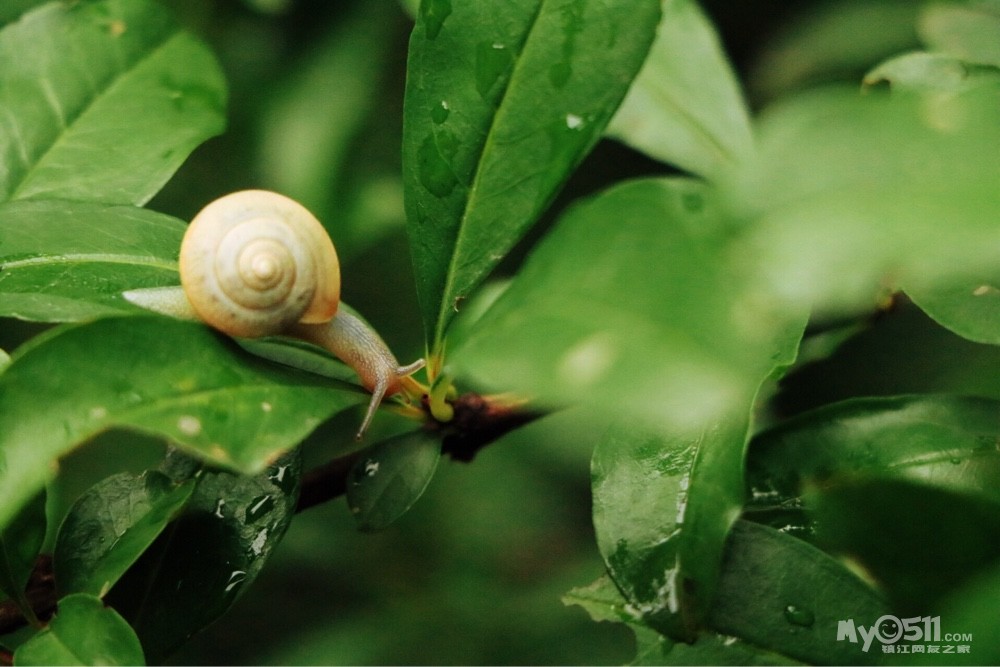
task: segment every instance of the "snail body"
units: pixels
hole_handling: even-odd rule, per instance
[[[192,316],[231,336],[246,337],[285,335],[302,339],[325,348],[353,369],[372,397],[356,438],[362,438],[383,398],[403,390],[410,375],[424,366],[423,359],[402,367],[377,332],[345,309],[340,309],[340,279],[339,262],[331,239],[316,218],[300,204],[280,194],[259,190],[235,192],[210,203],[194,217],[182,241],[180,255],[181,288],[158,288],[126,291],[125,299],[144,307],[178,317]]]

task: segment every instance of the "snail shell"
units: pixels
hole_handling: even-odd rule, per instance
[[[180,277],[187,297],[198,316],[213,327],[233,336],[256,337],[281,333],[296,323],[315,324],[329,321],[336,315],[340,297],[340,277],[339,262],[332,241],[319,221],[302,205],[280,194],[259,190],[247,190],[229,194],[211,202],[194,217],[183,239],[180,252]]]

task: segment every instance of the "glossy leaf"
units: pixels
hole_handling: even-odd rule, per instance
[[[139,208],[61,201],[24,201],[0,204],[0,316],[47,322],[74,321],[125,312],[134,313],[138,310],[120,296],[125,289],[179,284],[176,261],[186,224],[174,218]]]
[[[931,49],[956,56],[970,62],[1000,66],[1000,10],[995,3],[983,2],[938,2],[930,2],[922,11],[918,25],[921,37]]]
[[[0,463],[0,525],[5,525],[19,508],[54,474],[51,462],[110,426],[127,426],[166,437],[196,455],[229,468],[252,472],[261,470],[273,458],[302,440],[320,423],[342,409],[367,400],[363,394],[329,380],[266,363],[242,352],[234,343],[202,325],[151,316],[137,316],[62,327],[21,347],[0,379]]]
[[[23,610],[29,606],[24,596],[25,589],[44,541],[47,526],[45,509],[46,495],[44,489],[20,509],[10,524],[0,531],[0,592],[16,602]]]
[[[941,325],[969,340],[996,345],[1000,343],[1000,275],[984,280],[970,280],[958,285],[945,285],[921,289],[908,289],[907,293],[921,309]]]
[[[497,4],[429,0],[422,3],[410,43],[404,115],[403,166],[406,210],[419,297],[430,347],[438,353],[458,302],[467,297],[539,216],[570,173],[599,138],[647,55],[659,17],[659,0],[622,0],[612,3],[595,0],[519,0]]]
[[[802,414],[756,436],[751,444],[747,466],[753,504],[764,507],[798,498],[807,485],[828,483],[840,479],[878,476],[922,482],[939,488],[989,496],[1000,503],[1000,454],[996,447],[1000,432],[1000,402],[981,398],[931,395],[856,399],[835,404]]]
[[[145,0],[104,0],[71,4],[50,2],[0,31],[0,107],[5,108],[0,129],[0,201],[29,198],[68,199],[120,204],[142,204],[154,195],[198,144],[221,131],[224,124],[225,86],[219,66],[205,45],[181,30],[159,4]]]
[[[99,598],[85,594],[74,594],[60,600],[57,613],[47,627],[19,647],[15,653],[14,665],[145,665],[142,647],[134,632],[116,611],[105,607]]]
[[[736,78],[727,60],[714,27],[694,0],[669,0],[663,3],[663,12],[656,39],[642,69],[608,128],[608,134],[653,157],[709,179],[741,163],[753,148],[749,115]]]
[[[729,266],[727,234],[712,190],[691,180],[652,179],[625,183],[577,205],[558,221],[501,297],[480,319],[466,340],[452,341],[451,359],[456,375],[470,377],[487,389],[522,392],[544,405],[585,404],[594,411],[620,417],[626,414],[673,431],[700,432],[704,425],[747,406],[761,379],[771,370],[775,330],[786,326],[761,303],[747,303]]]
[[[708,427],[695,437],[662,435],[627,426],[612,428],[601,440],[594,452],[592,465],[593,511],[598,545],[612,577],[643,622],[678,641],[692,641],[704,621],[716,590],[726,537],[742,506],[742,462],[747,425],[746,417]]]
[[[862,644],[837,640],[840,622],[850,619],[857,625],[871,626],[888,610],[885,601],[872,589],[831,556],[798,539],[767,527],[740,520],[734,526],[728,545],[717,597],[708,622],[710,628],[723,635],[736,637],[750,645],[810,664],[872,664],[883,660],[878,646],[865,652]]]
[[[770,112],[760,125],[758,163],[744,171],[744,179],[730,190],[742,213],[755,221],[739,255],[755,268],[760,280],[756,287],[797,307],[810,304],[820,313],[872,308],[886,287],[927,288],[987,274],[1000,263],[1000,195],[994,185],[1000,180],[1000,163],[991,157],[1000,151],[1000,83],[938,97],[902,92],[885,95],[858,95],[855,91],[825,90],[802,96]]]
[[[1000,504],[996,498],[956,492],[924,482],[895,479],[848,480],[813,490],[806,497],[806,504],[816,522],[817,541],[833,553],[848,555],[862,566],[885,590],[895,608],[909,616],[937,613],[941,599],[972,576],[1000,560]]]
[[[172,523],[110,592],[108,599],[136,629],[150,662],[159,663],[193,635],[224,613],[255,579],[282,538],[294,514],[301,475],[301,457],[297,449],[274,462],[260,475],[248,476],[200,467],[195,461],[175,455],[168,459],[164,471],[176,480],[194,478],[196,487],[181,516]]]
[[[373,447],[365,452],[352,469],[349,475],[347,488],[347,502],[362,531],[373,531],[384,528],[404,514],[421,496],[432,478],[439,462],[441,450],[441,440],[421,430],[392,438]]]
[[[61,524],[55,547],[54,562],[57,586],[62,594],[81,592],[102,597],[151,544],[190,497],[195,485],[193,479],[176,486],[167,476],[155,471],[149,471],[140,476],[124,473],[107,478],[89,489],[73,505]]]

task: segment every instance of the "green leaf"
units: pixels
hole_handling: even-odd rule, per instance
[[[969,340],[996,345],[1000,342],[1000,275],[995,274],[985,279],[967,281],[961,284],[936,286],[927,288],[907,289],[907,293],[920,308],[941,325]]]
[[[142,648],[134,632],[116,611],[105,607],[100,599],[86,594],[74,594],[60,600],[57,613],[46,628],[19,647],[15,653],[14,665],[145,665],[145,661]]]
[[[644,65],[608,128],[608,134],[653,157],[709,179],[741,163],[753,149],[749,115],[736,78],[727,60],[714,27],[694,0],[669,0],[663,3],[663,14],[655,41]]]
[[[797,500],[808,485],[829,483],[839,479],[877,476],[922,482],[939,488],[977,495],[982,494],[1000,503],[1000,454],[996,447],[1000,433],[1000,402],[981,398],[931,395],[852,399],[804,413],[756,436],[750,446],[747,467],[753,505],[762,508]]]
[[[102,597],[151,544],[190,497],[195,485],[193,480],[175,486],[167,476],[155,471],[149,471],[140,476],[124,473],[107,478],[89,489],[72,506],[60,527],[55,547],[54,564],[57,585],[61,594],[81,592]]]
[[[757,275],[750,288],[776,296],[797,309],[810,304],[819,314],[872,309],[881,291],[899,286],[921,289],[991,273],[1000,262],[1000,196],[995,186],[1000,180],[1000,163],[991,157],[1000,152],[1000,86],[999,82],[956,93],[934,96],[902,92],[885,95],[864,95],[837,89],[803,95],[770,112],[760,125],[758,163],[744,171],[742,180],[729,191],[740,214],[754,221],[738,254]]]
[[[632,425],[610,428],[596,448],[592,460],[593,512],[598,545],[610,573],[636,614],[648,625],[678,641],[692,641],[706,617],[717,586],[725,541],[733,522],[738,518],[743,501],[742,463],[747,427],[747,416],[707,427],[698,436],[675,436],[646,432]]]
[[[835,559],[803,541],[767,527],[740,520],[734,525],[728,545],[717,597],[708,622],[710,628],[723,635],[735,637],[751,645],[811,664],[871,664],[882,660],[881,649],[865,651],[861,643],[837,639],[842,621],[847,621],[868,627],[889,611],[883,599]]]
[[[404,114],[403,167],[405,200],[416,279],[429,345],[434,353],[440,352],[446,328],[453,317],[456,303],[467,297],[545,209],[559,187],[600,136],[646,56],[659,18],[659,0],[621,0],[612,3],[595,0],[519,0],[497,4],[428,0],[423,3],[410,42]]]
[[[43,543],[47,528],[45,508],[47,494],[43,490],[23,506],[10,523],[0,531],[0,592],[16,602],[21,609],[25,611],[27,618],[34,618],[30,606],[24,595],[26,587]]]
[[[439,439],[423,431],[417,431],[392,438],[372,447],[358,461],[349,474],[347,489],[347,502],[362,531],[373,531],[384,528],[404,514],[421,496],[433,476],[440,458],[441,444]]]
[[[121,204],[142,204],[155,194],[197,145],[220,132],[224,124],[225,86],[221,70],[206,46],[180,29],[159,4],[145,0],[105,0],[75,3],[49,3],[0,31],[0,106],[5,110],[0,130],[0,201],[29,198],[58,198]]]
[[[363,394],[326,379],[266,363],[241,351],[233,342],[202,325],[151,316],[99,320],[89,324],[61,327],[18,349],[6,371],[0,377],[0,463],[0,526],[7,523],[19,507],[54,474],[52,462],[100,431],[117,425],[162,435],[197,456],[234,469],[255,472],[307,436],[315,427],[338,411],[366,400]]]
[[[603,575],[588,586],[574,588],[565,594],[562,598],[563,605],[577,605],[583,608],[595,622],[609,621],[614,622],[634,623],[639,621],[640,617],[628,607],[628,603],[619,590],[610,576]]]
[[[44,322],[75,321],[124,312],[136,313],[137,309],[120,297],[123,290],[178,284],[177,256],[186,225],[175,218],[138,208],[63,201],[24,201],[0,204],[0,315]]]
[[[0,349],[0,371],[1,373],[10,362],[10,358],[8,354],[4,350]]]
[[[1000,73],[996,68],[972,66],[954,57],[938,53],[912,52],[885,61],[864,76],[864,83],[867,87],[886,83],[894,90],[905,90],[950,92],[967,90],[979,85],[995,83]]]
[[[959,57],[969,62],[1000,66],[1000,9],[995,2],[930,2],[924,7],[919,18],[918,27],[922,39],[931,49]]]
[[[245,476],[217,470],[201,469],[196,462],[185,457],[170,456],[164,470],[177,480],[195,477],[196,488],[182,515],[169,526],[109,593],[108,599],[136,629],[150,662],[159,663],[193,635],[224,613],[257,577],[291,522],[297,501],[301,474],[301,455],[297,449],[277,460],[258,476]]]
[[[632,665],[795,665],[802,664],[779,654],[756,647],[738,638],[709,632],[702,633],[694,644],[672,643],[654,631],[634,626],[637,642],[637,656]]]
[[[985,498],[936,486],[931,483],[898,479],[872,479],[848,480],[814,489],[804,499],[816,523],[817,541],[830,552],[847,555],[861,565],[882,587],[897,610],[908,615],[937,614],[942,598],[978,572],[1000,561],[1000,504],[995,497]],[[961,461],[953,466],[963,468]]]
[[[689,180],[649,179],[619,185],[572,208],[543,240],[507,290],[481,318],[465,340],[452,341],[450,360],[456,377],[467,376],[486,389],[520,392],[546,405],[585,404],[594,411],[619,418],[625,414],[674,432],[699,432],[705,424],[747,406],[761,379],[773,368],[774,335],[785,323],[771,314],[765,303],[748,302],[729,266],[728,239],[713,190]]]

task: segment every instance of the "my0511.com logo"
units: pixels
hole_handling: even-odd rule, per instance
[[[971,653],[972,633],[942,633],[940,616],[901,618],[891,615],[882,615],[870,626],[856,625],[853,619],[839,620],[836,640],[862,644],[861,649],[867,653],[875,640],[879,641],[883,653],[892,654],[948,654]]]

